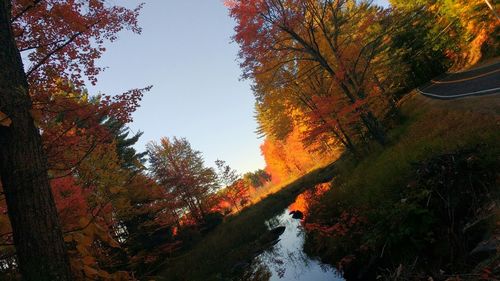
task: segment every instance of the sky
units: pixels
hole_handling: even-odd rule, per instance
[[[250,86],[250,81],[240,80],[241,72],[237,60],[238,45],[231,42],[234,24],[221,0],[146,0],[136,1],[126,1],[126,7],[132,7],[144,1],[145,3],[138,21],[143,30],[142,34],[138,35],[125,31],[119,34],[119,40],[106,45],[107,50],[97,64],[108,68],[99,76],[98,85],[88,87],[91,93],[119,94],[130,89],[153,85],[153,89],[145,95],[140,108],[133,114],[134,120],[129,126],[132,132],[143,131],[143,135],[135,147],[140,151],[144,151],[147,143],[151,141],[159,141],[161,137],[186,137],[193,148],[202,152],[207,165],[214,166],[214,161],[218,159],[224,160],[233,168],[242,173],[264,168],[265,164],[259,148],[263,140],[255,133],[257,126],[254,116],[254,101]],[[124,1],[112,1],[121,6]]]

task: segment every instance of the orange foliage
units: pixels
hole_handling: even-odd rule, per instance
[[[306,217],[309,212],[309,207],[313,204],[327,191],[331,188],[331,183],[323,183],[325,184],[320,184],[311,189],[309,189],[302,193],[296,198],[295,202],[290,205],[288,209],[291,211],[301,211]]]
[[[307,148],[303,143],[302,136],[303,135],[298,126],[295,126],[292,131],[284,141],[276,140],[271,137],[267,137],[261,147],[261,152],[264,157],[266,164],[265,171],[271,175],[272,183],[276,185],[305,174],[312,169],[322,165],[334,159],[337,154],[333,151],[322,154],[312,151],[311,147]]]

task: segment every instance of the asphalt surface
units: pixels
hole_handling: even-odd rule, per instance
[[[418,88],[418,91],[422,94],[433,98],[446,99],[450,99],[476,95],[495,94],[500,92],[500,62],[490,65],[462,72],[454,73],[448,73],[437,78],[422,87]]]

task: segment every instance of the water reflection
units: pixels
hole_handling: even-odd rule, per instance
[[[287,208],[282,214],[266,222],[267,226],[271,229],[280,226],[286,226],[285,232],[281,236],[279,242],[270,249],[257,256],[252,265],[252,280],[289,281],[302,281],[311,280],[320,281],[343,280],[336,270],[331,266],[323,264],[319,261],[309,258],[303,251],[303,246],[305,235],[304,230],[298,219],[293,219]]]

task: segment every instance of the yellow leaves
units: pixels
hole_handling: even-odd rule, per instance
[[[120,246],[116,240],[112,237],[111,236],[107,230],[97,223],[92,223],[88,228],[88,229],[87,233],[100,240],[103,242],[105,242],[110,246],[114,248],[120,248]]]
[[[92,237],[91,237],[84,235],[83,235],[80,240],[81,244],[89,247],[92,245],[93,241]]]
[[[84,255],[88,254],[88,250],[86,248],[83,244],[77,244],[76,248],[79,254],[82,255],[82,254]]]
[[[84,217],[83,217],[79,219],[79,223],[80,227],[84,228],[87,227],[90,221],[88,218]]]
[[[33,108],[30,111],[30,113],[33,119],[36,126],[39,127],[43,116],[43,111],[41,109]]]
[[[98,271],[95,269],[89,266],[85,265],[84,264],[83,270],[86,276],[92,278],[96,277],[98,275]]]
[[[84,256],[82,260],[84,264],[90,266],[95,264],[96,260],[91,256]]]
[[[103,278],[105,280],[117,280],[113,277],[107,272],[103,270],[99,270],[98,273],[99,277]]]
[[[69,248],[69,252],[71,255],[71,263],[76,279],[81,280],[130,280],[130,275],[126,272],[118,272],[111,274],[99,268],[98,261],[102,262],[99,252],[95,252],[94,241],[98,240],[107,244],[112,247],[117,248],[121,246],[112,238],[107,229],[95,221],[84,217],[79,219],[79,226],[83,228],[82,230],[73,232],[64,237],[65,242],[73,246]]]
[[[129,273],[123,271],[119,271],[119,272],[114,273],[111,275],[110,276],[110,280],[121,281],[121,280],[126,281],[131,280],[130,277]]]
[[[0,126],[3,126],[8,127],[12,124],[12,120],[4,113],[0,111]]]
[[[113,143],[101,143],[86,157],[79,167],[80,178],[84,181],[90,178],[92,184],[96,184],[96,192],[102,195],[104,194],[110,198],[116,198],[118,194],[123,193],[124,189],[122,185],[126,182],[129,176],[127,172],[122,169],[120,161],[116,151],[116,143],[112,142]]]
[[[120,192],[122,189],[121,187],[117,186],[111,186],[109,189],[109,190],[112,194],[116,194]]]
[[[130,208],[130,204],[131,204],[129,199],[125,197],[120,197],[115,200],[115,206],[116,206],[121,209],[126,209]]]

